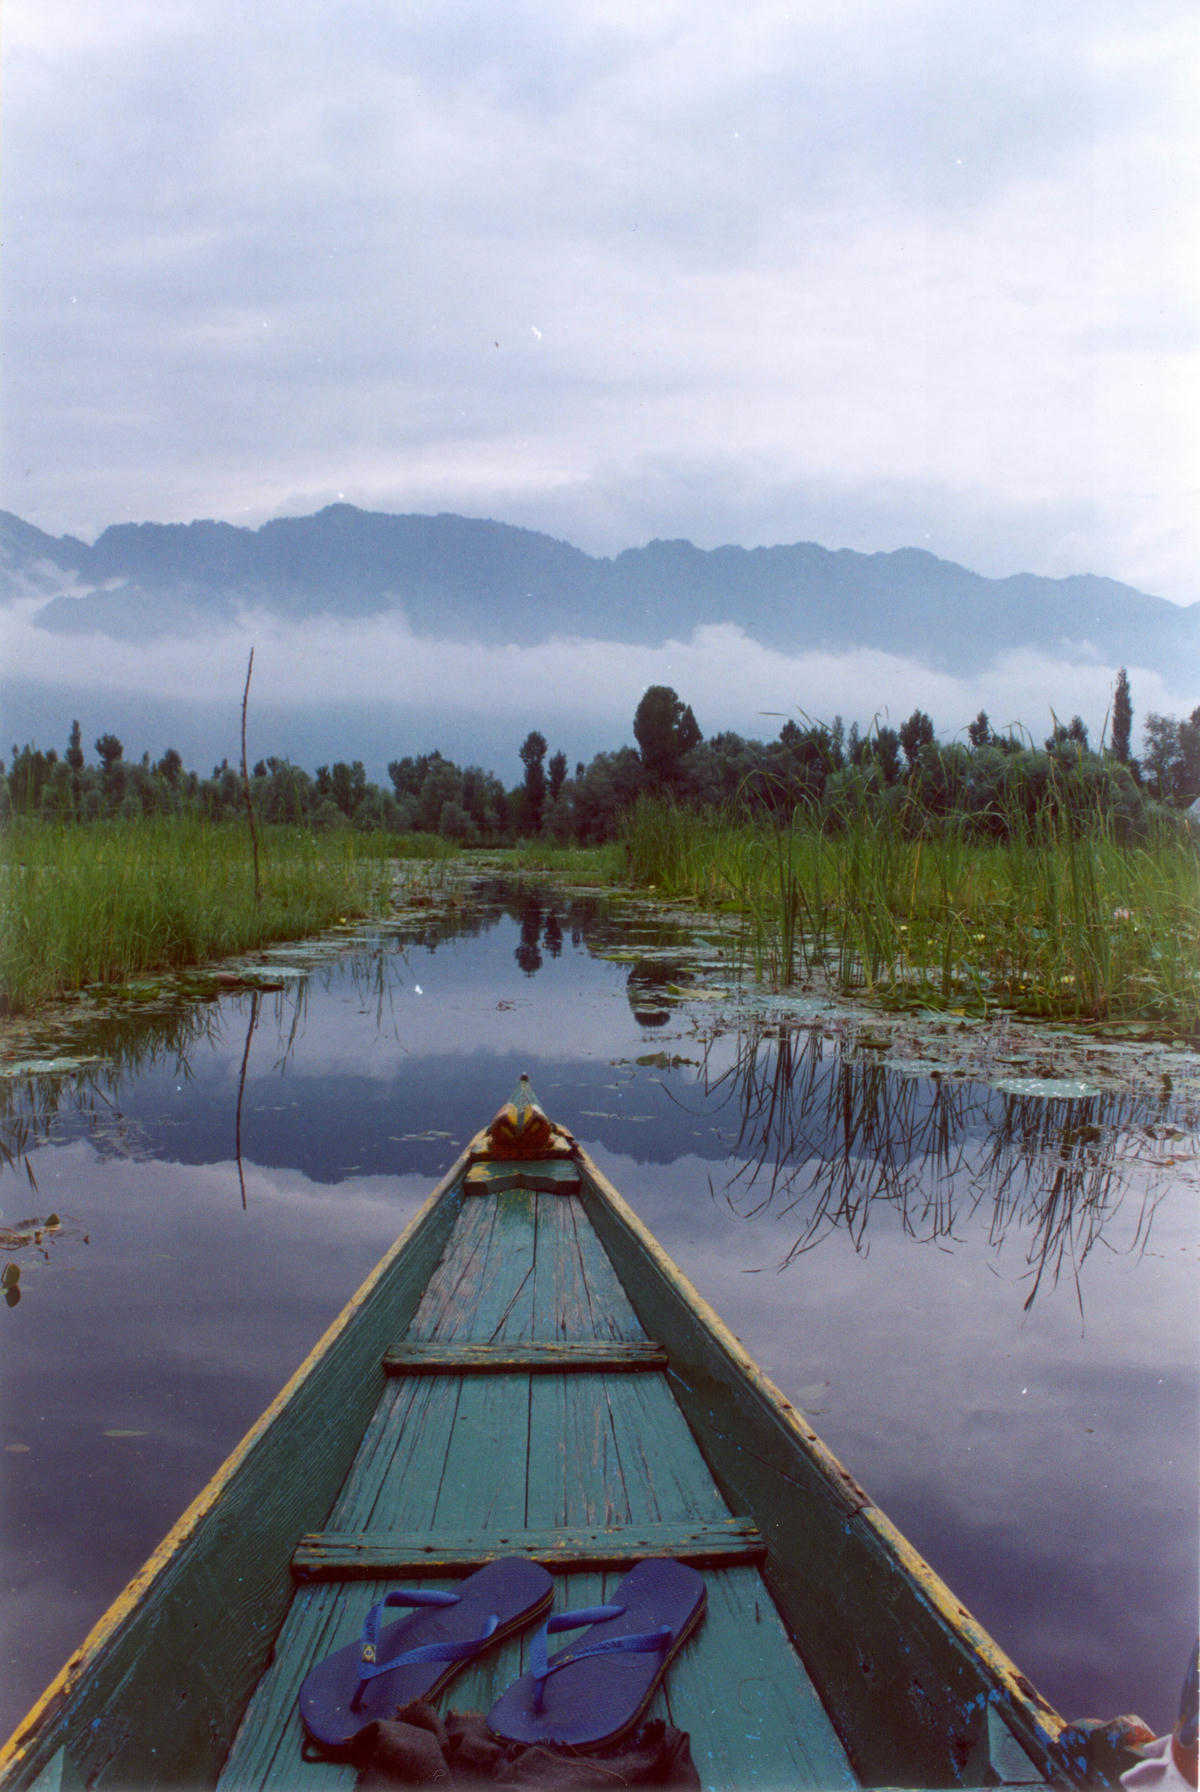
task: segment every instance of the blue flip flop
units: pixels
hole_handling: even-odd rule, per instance
[[[573,1748],[596,1747],[618,1740],[637,1723],[672,1659],[703,1615],[707,1594],[703,1578],[685,1563],[652,1557],[637,1564],[619,1583],[608,1604],[554,1615],[531,1639],[530,1670],[514,1682],[493,1706],[487,1719],[491,1734],[503,1740],[528,1744],[542,1742]],[[579,1644],[547,1658],[547,1636],[587,1625],[589,1634]]]
[[[396,1709],[416,1699],[432,1698],[467,1660],[549,1609],[554,1585],[548,1572],[538,1564],[515,1556],[493,1561],[463,1580],[455,1593],[419,1588],[395,1590],[368,1610],[359,1641],[336,1651],[308,1672],[299,1692],[299,1709],[308,1736],[325,1751],[343,1750],[366,1724],[393,1716]],[[382,1612],[392,1606],[413,1606],[412,1614],[380,1631]]]

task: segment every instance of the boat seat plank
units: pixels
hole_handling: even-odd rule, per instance
[[[464,1195],[491,1196],[517,1188],[563,1196],[578,1193],[581,1181],[579,1165],[573,1160],[524,1161],[494,1160],[474,1164],[464,1177],[463,1186]]]
[[[602,1370],[608,1372],[666,1370],[669,1358],[663,1347],[648,1340],[555,1339],[550,1341],[499,1344],[458,1342],[452,1343],[404,1342],[390,1349],[383,1358],[384,1373],[390,1375],[456,1374],[463,1375],[503,1374],[507,1372],[554,1373]]]
[[[555,1571],[569,1567],[601,1569],[635,1562],[649,1555],[663,1555],[700,1564],[723,1566],[732,1561],[755,1561],[765,1555],[765,1544],[756,1526],[748,1519],[730,1517],[725,1520],[634,1524],[595,1529],[533,1528],[502,1524],[472,1532],[439,1530],[411,1534],[330,1531],[305,1535],[292,1556],[292,1571],[298,1580],[441,1576],[468,1572],[499,1555],[513,1554],[533,1558]]]

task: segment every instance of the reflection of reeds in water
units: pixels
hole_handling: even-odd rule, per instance
[[[230,997],[220,1004],[182,999],[170,1008],[159,1004],[149,1013],[126,1003],[113,1003],[108,1012],[95,1016],[80,1030],[62,1070],[44,1070],[0,1077],[0,1174],[22,1173],[36,1186],[29,1155],[46,1143],[75,1134],[86,1137],[100,1156],[138,1157],[146,1153],[139,1126],[122,1111],[122,1094],[137,1075],[169,1062],[172,1076],[182,1083],[191,1080],[191,1061],[198,1049],[220,1047],[230,1023],[241,1011],[241,997]],[[272,997],[281,1063],[294,1047],[306,1001],[303,982],[297,979]],[[265,999],[258,990],[249,992],[254,1014]]]
[[[706,1060],[705,1093],[728,1098],[738,1117],[730,1155],[744,1160],[727,1185],[726,1200],[746,1217],[770,1210],[795,1217],[798,1228],[782,1263],[814,1247],[833,1231],[845,1231],[858,1251],[868,1250],[871,1212],[884,1204],[914,1239],[956,1241],[956,1229],[989,1205],[988,1237],[997,1249],[1014,1229],[1026,1235],[1027,1308],[1045,1282],[1072,1275],[1082,1312],[1081,1268],[1126,1199],[1134,1166],[1146,1173],[1129,1250],[1143,1250],[1166,1180],[1154,1161],[1161,1147],[1156,1134],[1169,1118],[1171,1096],[1095,1095],[1053,1100],[1009,1094],[951,1076],[918,1077],[889,1070],[866,1044],[852,1057],[853,1042],[830,1041],[817,1029],[783,1026],[740,1034],[734,1062],[722,1070],[711,1070],[712,1043]]]

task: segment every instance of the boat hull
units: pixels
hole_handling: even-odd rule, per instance
[[[498,1554],[531,1554],[555,1570],[557,1603],[595,1603],[609,1574],[650,1553],[701,1563],[710,1573],[709,1616],[671,1671],[671,1709],[707,1760],[706,1784],[935,1786],[1087,1778],[1063,1744],[1064,1723],[962,1607],[745,1352],[583,1151],[543,1166],[508,1160],[495,1171],[480,1135],[0,1753],[0,1787],[345,1785],[347,1769],[301,1766],[294,1694],[307,1664],[353,1633],[360,1609],[385,1586],[423,1574],[445,1582]],[[454,1682],[453,1703],[485,1702],[523,1660],[516,1642],[497,1661]],[[440,1477],[436,1522],[414,1518],[425,1482]]]

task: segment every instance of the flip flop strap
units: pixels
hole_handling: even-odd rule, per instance
[[[550,1634],[624,1615],[624,1606],[597,1606],[560,1614],[553,1617],[534,1634],[530,1647],[530,1666],[534,1681],[534,1709],[540,1711],[543,1705],[545,1683],[551,1675],[570,1665],[596,1656],[617,1652],[646,1652],[667,1648],[674,1633],[670,1625],[661,1626],[655,1631],[608,1638],[576,1649],[563,1651],[550,1662],[547,1655],[547,1639]]]
[[[386,1607],[401,1605],[415,1607],[445,1607],[461,1603],[460,1595],[425,1589],[396,1589],[370,1608],[363,1625],[359,1666],[359,1689],[372,1678],[396,1667],[426,1662],[465,1659],[479,1650],[499,1626],[499,1615],[490,1616],[479,1636],[464,1641],[432,1643],[401,1652],[381,1662],[377,1658],[381,1615]]]

